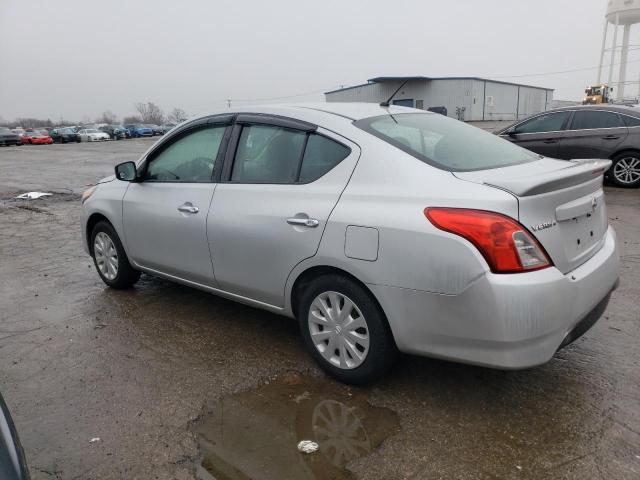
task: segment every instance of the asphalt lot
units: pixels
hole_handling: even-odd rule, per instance
[[[12,411],[34,479],[168,479],[209,478],[526,479],[640,479],[640,192],[606,188],[610,221],[617,230],[622,256],[621,283],[602,319],[586,335],[543,366],[528,371],[504,372],[405,356],[389,376],[373,386],[355,389],[339,385],[323,376],[305,353],[293,321],[145,275],[133,291],[107,290],[81,246],[79,227],[79,195],[84,185],[110,174],[115,163],[135,159],[153,143],[146,139],[91,144],[9,147],[0,148],[0,389]],[[46,199],[18,202],[11,197],[33,189],[59,193]],[[297,441],[314,438],[320,445],[320,452],[306,456],[296,450]]]

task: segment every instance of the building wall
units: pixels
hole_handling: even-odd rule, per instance
[[[474,79],[435,79],[409,81],[396,95],[393,100],[413,100],[413,107],[421,106],[425,110],[431,107],[445,107],[449,117],[467,121],[513,121],[549,109],[553,100],[553,92],[542,89]],[[324,95],[327,102],[366,102],[377,103],[387,100],[401,84],[401,80],[395,82],[373,83]]]

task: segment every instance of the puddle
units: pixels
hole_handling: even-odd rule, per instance
[[[324,379],[302,377],[290,374],[254,390],[225,397],[213,406],[213,410],[194,427],[201,449],[201,461],[197,468],[199,480],[326,479],[350,479],[354,477],[346,467],[348,463],[375,451],[385,439],[399,432],[400,428],[396,413],[389,409],[371,406],[367,401],[365,393]],[[301,440],[311,440],[319,444],[319,450],[311,454],[300,453],[296,447]]]

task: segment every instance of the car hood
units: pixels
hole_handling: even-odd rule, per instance
[[[98,181],[97,184],[108,183],[112,181],[116,178],[114,174],[111,175],[106,177],[105,177]]]

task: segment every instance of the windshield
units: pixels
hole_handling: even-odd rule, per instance
[[[98,130],[94,129],[86,129],[85,133],[99,133]]]
[[[0,132],[3,133],[11,133],[9,129],[5,127],[0,127]]]
[[[538,160],[539,156],[481,129],[438,114],[418,114],[408,113],[373,117],[355,121],[354,125],[368,132],[394,146],[435,167],[449,171],[468,171],[498,168]]]

